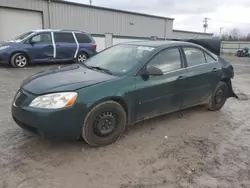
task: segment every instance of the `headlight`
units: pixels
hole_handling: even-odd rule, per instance
[[[8,48],[11,47],[7,45],[5,46],[0,46],[0,50],[3,50]]]
[[[75,102],[78,94],[75,92],[65,92],[61,93],[55,93],[43,95],[36,98],[31,102],[29,106],[31,107],[49,109],[57,109],[67,107],[74,105]]]

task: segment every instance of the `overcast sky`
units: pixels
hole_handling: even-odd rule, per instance
[[[203,31],[203,19],[206,17],[210,18],[208,21],[208,32],[219,33],[221,27],[223,27],[222,32],[228,31],[232,28],[236,28],[240,29],[242,33],[250,33],[250,0],[92,0],[93,5],[125,10],[156,15],[175,18],[174,23],[174,29],[188,30],[193,31]],[[89,0],[67,0],[80,3],[89,4]]]

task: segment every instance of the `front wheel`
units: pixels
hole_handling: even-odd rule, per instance
[[[124,131],[126,127],[127,121],[127,117],[126,112],[125,112],[123,107],[118,103],[114,101],[108,101],[101,103],[94,107],[86,116],[82,130],[82,136],[85,141],[91,146],[94,147],[98,147],[108,145],[113,143],[117,141]]]
[[[227,99],[228,93],[228,88],[227,84],[223,82],[219,82],[219,83],[211,97],[207,106],[209,110],[213,111],[220,110],[224,105]]]
[[[11,57],[11,58],[10,62],[12,66],[13,67],[18,68],[22,68],[26,67],[28,63],[28,59],[26,55],[22,53],[17,53],[15,54]]]

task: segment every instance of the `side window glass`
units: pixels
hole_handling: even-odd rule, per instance
[[[205,57],[203,52],[200,50],[196,48],[188,47],[184,47],[183,49],[186,57],[187,63],[189,67],[192,66],[194,66],[206,63]]]
[[[162,72],[167,72],[180,69],[181,67],[181,60],[180,53],[178,48],[173,48],[171,49],[167,49],[161,52],[157,55],[151,61],[147,66],[147,68],[152,67],[156,67],[162,70]]]
[[[81,33],[75,33],[75,35],[77,39],[78,43],[91,43],[91,39],[85,34]]]
[[[215,59],[206,53],[205,54],[207,64],[208,63],[212,63],[216,61]]]
[[[75,43],[75,40],[72,33],[54,33],[55,43]]]
[[[51,34],[52,33],[40,33],[42,34],[38,34],[31,38],[31,41],[36,44],[50,44],[52,43]]]

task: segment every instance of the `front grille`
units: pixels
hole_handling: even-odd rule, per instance
[[[17,106],[18,106],[22,105],[25,100],[26,100],[28,96],[23,93],[21,92],[23,91],[19,91],[16,96],[14,104]]]

